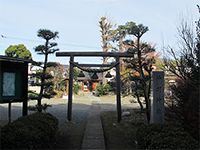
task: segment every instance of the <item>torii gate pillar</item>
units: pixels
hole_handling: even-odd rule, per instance
[[[122,121],[121,120],[121,89],[120,74],[120,67],[119,63],[118,64],[116,67],[116,94],[117,106],[118,122]],[[120,57],[116,57],[116,62],[118,62],[119,62],[119,58]]]
[[[72,104],[73,90],[73,83],[74,73],[73,69],[74,67],[73,63],[71,63],[72,62],[74,62],[74,56],[70,56],[70,63],[69,77],[69,81],[68,92],[69,92],[68,95],[68,108],[67,113],[68,111],[67,116],[68,120],[71,121],[72,117]]]

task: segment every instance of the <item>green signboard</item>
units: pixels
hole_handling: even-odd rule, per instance
[[[14,102],[22,102],[25,100],[27,100],[27,90],[28,86],[27,82],[28,78],[28,63],[20,62],[7,61],[3,60],[4,61],[0,61],[0,103],[7,103],[11,101]]]

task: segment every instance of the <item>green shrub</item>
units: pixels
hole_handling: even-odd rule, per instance
[[[138,144],[138,145],[140,149],[144,149],[147,148],[151,141],[150,141],[153,135],[157,134],[162,130],[162,126],[160,125],[155,125],[151,124],[148,126],[144,124],[140,124],[142,125],[137,129],[136,133],[136,137]]]
[[[56,90],[55,92],[56,92],[55,98],[62,98],[62,97],[64,93],[64,92],[60,90]]]
[[[104,84],[100,85],[102,84],[98,84],[96,88],[96,95],[99,96],[107,95],[109,92],[110,90],[111,92],[111,86],[108,84],[102,85]]]
[[[138,144],[138,148],[143,149],[197,149],[198,147],[198,142],[189,135],[184,129],[180,127],[176,127],[171,125],[157,125],[153,124],[149,125],[144,125],[143,123],[138,129],[136,133],[136,136]]]
[[[80,89],[80,85],[76,83],[76,84],[73,85],[73,90],[76,95],[77,95]]]
[[[28,91],[28,98],[29,100],[33,100],[37,99],[37,98],[39,94],[33,91]]]
[[[28,110],[32,111],[36,111],[41,112],[39,111],[43,112],[42,111],[45,112],[46,112],[46,110],[50,107],[52,106],[50,105],[45,103],[45,104],[38,105],[32,106],[28,106]]]
[[[1,143],[2,149],[34,149],[49,148],[53,146],[55,140],[55,136],[58,129],[58,121],[55,117],[48,113],[35,113],[25,117],[22,117],[11,123],[1,128]]]
[[[152,137],[151,142],[148,148],[151,149],[189,149],[193,150],[194,149],[198,149],[198,142],[189,135],[189,133],[188,133],[182,129],[178,128],[166,127],[167,128],[163,128],[162,132],[161,132],[157,134]]]

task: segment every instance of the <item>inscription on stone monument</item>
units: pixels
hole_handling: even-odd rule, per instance
[[[153,99],[151,102],[151,121],[149,122],[153,123],[162,124],[164,123],[164,72],[162,71],[153,71],[152,74],[152,79]]]

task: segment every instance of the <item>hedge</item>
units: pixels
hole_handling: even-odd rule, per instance
[[[143,123],[138,129],[136,133],[136,136],[139,150],[140,149],[192,149],[198,149],[199,147],[198,142],[189,135],[183,128],[170,125],[157,125],[153,124],[149,125],[144,125]]]
[[[55,141],[55,136],[57,132],[58,128],[58,121],[55,117],[48,113],[35,113],[28,116],[22,117],[11,123],[1,128],[1,148],[4,149],[35,149],[48,148],[52,147]]]

